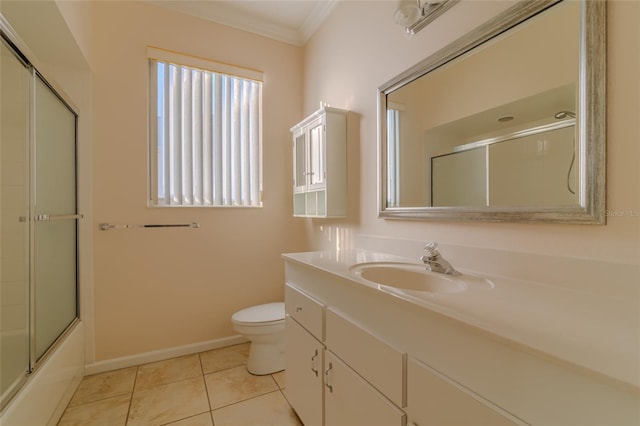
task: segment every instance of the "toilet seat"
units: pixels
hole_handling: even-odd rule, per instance
[[[285,318],[285,309],[284,302],[275,302],[254,306],[238,311],[232,315],[232,322],[239,325],[245,325],[249,326],[253,325],[277,323],[278,322],[283,322]]]

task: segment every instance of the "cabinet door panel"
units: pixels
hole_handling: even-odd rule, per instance
[[[385,342],[344,317],[339,313],[330,308],[326,309],[326,343],[328,348],[337,355],[359,374],[384,394],[399,407],[404,407],[406,400],[405,396],[404,375],[406,360],[406,354]]]
[[[320,188],[324,185],[326,173],[325,170],[325,141],[322,121],[319,121],[310,128],[309,133],[309,161],[310,165],[309,169],[310,179],[310,184],[312,188]]]
[[[410,358],[407,364],[407,391],[408,403],[406,408],[409,418],[409,424],[419,426],[466,426],[470,425],[479,426],[509,426],[524,424],[505,412],[499,412],[500,409],[483,400],[478,396],[417,360]]]
[[[307,171],[306,158],[307,154],[306,149],[306,133],[302,133],[294,136],[294,163],[293,167],[294,173],[294,191],[303,191],[306,189],[307,181]]]
[[[324,347],[292,318],[287,315],[285,332],[286,346],[285,354],[286,370],[286,382],[285,393],[289,402],[303,422],[305,426],[322,426],[323,422],[323,367]]]
[[[341,361],[331,352],[327,350],[325,358],[325,418],[327,426],[391,426],[395,425],[402,426],[406,424],[406,415],[379,392]]]

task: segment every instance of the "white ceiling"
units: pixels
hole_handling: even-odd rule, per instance
[[[313,34],[328,15],[338,0],[147,0],[148,2],[195,16],[299,46],[303,45]]]

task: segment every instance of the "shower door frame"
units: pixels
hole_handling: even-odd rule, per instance
[[[31,98],[29,124],[30,122],[29,155],[30,178],[29,187],[30,191],[29,214],[29,233],[30,237],[29,246],[30,255],[29,259],[30,315],[29,327],[30,341],[30,351],[29,374],[33,373],[39,365],[42,365],[61,343],[66,335],[70,333],[80,320],[79,277],[79,258],[78,254],[79,236],[79,229],[78,222],[83,216],[77,213],[79,208],[78,199],[78,113],[56,88],[41,74],[33,63],[29,63],[32,75],[30,93]],[[74,116],[74,192],[75,228],[75,317],[61,332],[48,348],[38,358],[36,340],[37,336],[36,323],[36,300],[37,296],[36,285],[37,278],[36,274],[35,253],[37,238],[35,227],[37,222],[42,221],[37,216],[35,209],[36,203],[36,186],[37,182],[36,157],[37,132],[36,127],[37,122],[36,105],[36,87],[39,79],[51,91]]]
[[[28,328],[29,352],[28,367],[21,378],[17,379],[12,388],[8,389],[4,400],[0,400],[0,411],[4,410],[11,402],[34,374],[50,357],[80,322],[80,263],[79,254],[80,232],[79,220],[83,215],[78,213],[79,208],[78,173],[78,125],[79,115],[75,106],[61,88],[50,81],[39,71],[43,68],[23,40],[19,37],[5,18],[0,13],[0,37],[12,52],[26,67],[30,75],[28,99],[29,97],[28,138],[28,186],[29,211],[27,220],[29,228],[28,233],[29,254],[28,267],[28,315],[29,321]],[[40,357],[37,357],[35,315],[36,311],[35,276],[35,245],[36,241],[35,230],[36,221],[35,202],[36,174],[36,113],[36,86],[38,78],[53,93],[72,114],[74,119],[74,178],[75,208],[75,282],[75,316]]]

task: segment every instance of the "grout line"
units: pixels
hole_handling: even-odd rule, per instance
[[[120,397],[129,394],[131,394],[131,392],[123,392],[117,394],[106,396],[102,396],[97,399],[88,401],[73,405],[70,405],[70,403],[65,407],[65,411],[68,409],[72,409],[77,407],[81,407],[87,405],[103,401],[114,398]]]
[[[280,389],[276,389],[276,390],[267,391],[267,392],[257,395],[256,395],[243,399],[233,402],[227,404],[216,408],[216,409],[212,410],[211,412],[224,408],[228,407],[242,403],[256,399],[270,394],[275,393],[280,391]]]
[[[136,366],[136,373],[134,379],[134,381],[130,396],[128,409],[127,412],[124,425],[126,426],[129,420],[129,418],[131,411],[133,396],[134,393],[137,380],[139,368],[139,366]]]
[[[209,408],[209,412],[213,423],[212,410],[211,404],[209,396],[209,392],[206,379],[205,380],[205,376],[204,367],[203,366],[201,353],[198,353],[198,357],[200,362],[200,367],[202,374],[202,379],[204,383],[205,390],[205,394],[207,401],[208,406]]]

